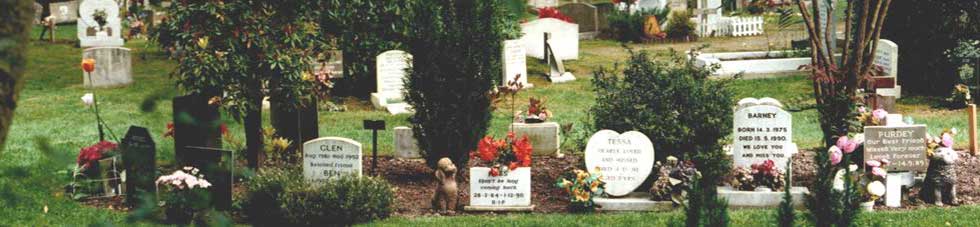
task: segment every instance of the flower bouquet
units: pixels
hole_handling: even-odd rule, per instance
[[[870,112],[863,106],[858,108],[858,115],[857,120],[863,124],[863,126],[882,126],[887,124],[886,119],[888,112],[883,109],[876,109]]]
[[[523,123],[541,123],[547,121],[551,116],[551,112],[547,108],[544,101],[542,99],[538,99],[531,97],[529,101],[528,111],[526,116],[524,116]]]
[[[107,141],[102,141],[81,149],[76,159],[76,164],[72,171],[72,181],[65,189],[71,194],[73,199],[81,199],[100,194],[107,194],[111,195],[120,191],[119,171],[114,168],[116,164],[113,158],[108,166],[100,166],[100,161],[106,159],[115,157],[119,146],[115,143]]]
[[[675,156],[668,156],[666,160],[666,165],[657,162],[654,168],[659,169],[657,179],[650,188],[651,199],[655,201],[671,201],[676,205],[682,205],[686,199],[686,194],[693,182],[695,178],[700,176],[693,162],[689,161],[680,162]]]
[[[774,160],[765,160],[763,162],[751,165],[749,170],[743,167],[738,167],[733,170],[732,174],[729,178],[729,184],[735,189],[743,191],[752,191],[761,190],[780,191],[786,188],[786,184],[784,177],[784,171],[776,167]]]
[[[538,17],[539,19],[548,18],[553,18],[567,22],[572,23],[574,23],[574,20],[570,17],[560,12],[557,8],[551,7],[545,7],[538,9]]]
[[[209,190],[211,183],[207,181],[197,168],[187,166],[172,173],[172,174],[159,177],[156,181],[156,185],[166,187],[170,193],[162,199],[162,203],[165,208],[167,219],[175,223],[182,224],[187,224],[199,217],[201,213],[211,205]]]
[[[472,157],[476,157],[480,160],[487,163],[490,169],[490,176],[497,176],[506,175],[510,171],[522,167],[529,167],[531,163],[532,146],[525,135],[518,140],[513,132],[509,132],[506,140],[496,140],[491,136],[487,136],[479,141],[477,150],[470,153]]]
[[[597,208],[601,208],[593,200],[594,197],[602,195],[604,191],[605,182],[602,181],[602,177],[597,167],[595,175],[579,169],[575,169],[571,172],[567,172],[557,180],[556,187],[563,189],[569,196],[570,201],[569,210],[573,212],[589,212],[593,211]]]

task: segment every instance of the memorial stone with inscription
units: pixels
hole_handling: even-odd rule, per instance
[[[50,14],[55,17],[55,24],[70,23],[74,23],[79,19],[78,15],[79,9],[79,1],[66,1],[62,2],[54,2],[49,4],[50,8]]]
[[[757,99],[747,98],[740,101],[734,117],[733,140],[733,158],[735,166],[749,168],[753,164],[760,163],[767,160],[773,160],[777,167],[785,170],[787,161],[796,150],[796,146],[792,142],[792,115],[781,108],[783,106],[777,101],[770,98]]]
[[[594,36],[599,30],[598,23],[598,11],[597,7],[587,3],[568,3],[557,8],[563,14],[571,18],[575,23],[579,24],[579,33],[594,33],[590,36]]]
[[[625,196],[641,185],[650,174],[655,161],[655,155],[653,145],[649,138],[640,132],[632,131],[621,134],[611,130],[601,130],[590,138],[586,147],[585,158],[586,167],[589,172],[595,174],[597,167],[606,183],[605,192],[612,196]]]
[[[392,50],[381,53],[377,56],[376,63],[377,85],[376,92],[371,94],[371,98],[372,102],[376,108],[388,110],[390,114],[411,113],[411,108],[404,100],[403,94],[404,90],[404,81],[407,76],[406,70],[411,66],[412,55],[400,50]]]
[[[77,22],[77,35],[80,47],[109,46],[121,46],[125,43],[121,36],[122,32],[121,20],[119,12],[119,6],[114,0],[83,0],[78,8],[79,19]],[[93,14],[100,11],[104,11],[106,15],[106,20],[105,25],[99,25]]]
[[[351,139],[335,137],[323,137],[306,142],[303,146],[303,171],[305,179],[315,182],[320,182],[325,181],[333,177],[346,174],[352,174],[358,176],[362,176],[362,147],[360,143]]]
[[[885,166],[887,171],[925,171],[928,166],[928,161],[926,157],[926,148],[925,144],[926,132],[926,125],[909,125],[907,126],[873,126],[865,127],[864,160],[875,160],[888,159],[891,163]]]
[[[131,49],[120,47],[94,47],[83,50],[83,59],[88,58],[95,59],[96,63],[95,71],[91,73],[82,72],[83,76],[83,84],[90,87],[102,88],[105,87],[113,87],[131,84],[133,82],[132,71]]]
[[[524,85],[525,89],[533,86],[527,82],[528,75],[527,73],[526,48],[524,44],[521,40],[507,40],[503,42],[503,49],[502,54],[504,66],[502,71],[504,72],[502,83],[504,86],[509,82],[513,81],[516,76],[520,75],[518,82]]]
[[[475,167],[470,169],[470,206],[481,207],[526,207],[531,205],[531,168],[525,167],[510,171],[507,175],[495,176],[490,176],[490,168],[482,167]]]

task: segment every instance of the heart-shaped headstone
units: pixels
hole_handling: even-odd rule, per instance
[[[605,192],[612,196],[625,196],[641,185],[650,174],[655,161],[655,155],[653,145],[649,138],[640,132],[632,131],[621,134],[611,130],[601,130],[592,136],[588,142],[585,154],[585,162],[589,172],[594,174],[597,167],[606,183]]]

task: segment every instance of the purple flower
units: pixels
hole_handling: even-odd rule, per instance
[[[847,154],[851,153],[857,148],[857,144],[853,141],[849,140],[847,136],[840,136],[836,144],[837,147]]]
[[[874,167],[876,168],[872,168],[871,173],[876,176],[881,177],[885,177],[887,173],[884,169],[879,167]]]
[[[841,149],[836,146],[832,146],[829,150],[830,154],[830,160],[832,165],[836,165],[840,163],[842,161],[842,157],[843,155]]]
[[[888,112],[882,109],[877,109],[872,112],[873,117],[877,119],[884,119],[887,117],[888,113]]]
[[[944,133],[942,136],[942,145],[945,147],[952,147],[954,142],[954,141],[951,135],[947,133]]]

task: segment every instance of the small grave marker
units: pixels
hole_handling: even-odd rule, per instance
[[[315,182],[320,182],[325,181],[333,177],[345,174],[352,174],[358,176],[362,176],[362,145],[358,142],[347,138],[333,137],[324,137],[306,142],[303,146],[303,170],[305,179]]]
[[[876,160],[887,159],[892,162],[885,167],[889,172],[896,171],[913,171],[924,172],[928,166],[928,162],[925,155],[926,151],[925,141],[926,133],[926,125],[910,125],[908,126],[873,126],[865,127],[864,160]]]
[[[769,98],[759,99],[747,98],[741,100],[734,114],[733,141],[733,155],[734,165],[738,167],[750,168],[750,166],[768,160],[773,160],[776,166],[783,170],[787,169],[787,161],[797,150],[795,145],[792,141],[792,118],[791,114],[782,109],[782,105],[777,100]]]
[[[126,203],[131,206],[136,206],[139,202],[138,196],[142,194],[151,195],[156,193],[155,181],[156,177],[156,155],[155,144],[149,132],[146,128],[135,126],[131,126],[120,143],[120,150],[121,150],[126,173]]]
[[[655,155],[653,145],[647,136],[637,131],[632,131],[621,134],[611,130],[601,130],[593,135],[588,142],[585,153],[585,161],[587,169],[590,173],[596,174],[597,167],[606,184],[605,192],[612,196],[625,196],[641,185],[649,176],[655,161]]]

